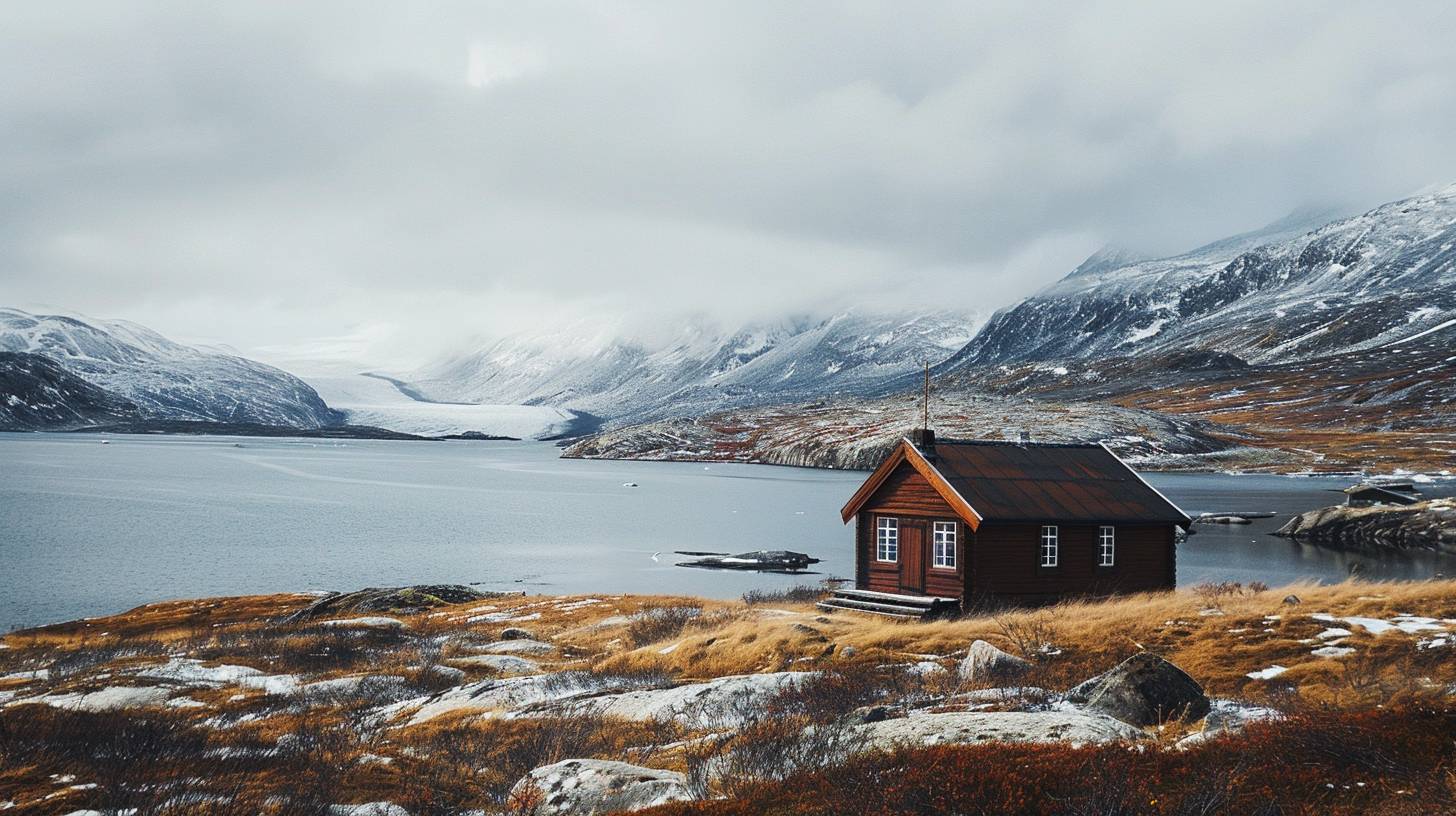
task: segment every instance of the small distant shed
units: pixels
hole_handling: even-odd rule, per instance
[[[1364,483],[1348,487],[1343,490],[1347,497],[1346,502],[1347,506],[1360,507],[1378,505],[1410,505],[1420,501],[1420,496],[1412,483],[1384,483],[1380,484]]]

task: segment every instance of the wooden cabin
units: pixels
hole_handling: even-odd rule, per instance
[[[855,590],[838,593],[827,605],[909,615],[975,600],[1044,603],[1068,597],[1173,589],[1176,575],[1175,530],[1189,527],[1191,519],[1103,445],[934,440],[933,431],[918,431],[898,444],[842,509],[843,522],[855,521]]]

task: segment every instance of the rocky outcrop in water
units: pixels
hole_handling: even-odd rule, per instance
[[[1303,541],[1330,546],[1360,548],[1427,549],[1456,554],[1456,499],[1437,499],[1404,506],[1379,505],[1368,507],[1333,506],[1306,512],[1294,517],[1274,534]]]

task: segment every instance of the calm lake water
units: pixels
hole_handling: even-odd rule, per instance
[[[716,597],[852,574],[851,530],[839,523],[838,512],[865,474],[763,466],[559,460],[555,447],[542,443],[269,440],[248,438],[110,436],[0,434],[0,630],[115,612],[156,600],[229,594],[441,582],[552,593],[599,592],[689,593]],[[1456,574],[1456,558],[1425,553],[1379,557],[1330,551],[1268,536],[1291,513],[1336,502],[1348,480],[1203,474],[1151,474],[1148,479],[1189,512],[1277,510],[1281,517],[1241,527],[1203,525],[1179,552],[1178,581],[1258,580],[1275,585],[1302,579],[1341,580],[1354,568],[1368,578],[1416,578]],[[818,577],[713,572],[673,566],[672,550],[742,551],[763,548],[792,548],[824,559]],[[1456,487],[1447,483],[1427,495],[1452,495]]]

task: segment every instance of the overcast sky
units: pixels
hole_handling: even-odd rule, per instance
[[[403,367],[470,334],[498,335],[588,313],[643,327],[683,311],[734,321],[854,303],[874,307],[924,303],[986,311],[1051,282],[1104,242],[1168,252],[1258,226],[1304,204],[1374,205],[1434,183],[1456,181],[1456,3],[821,3],[279,2],[184,2],[9,2],[0,15],[0,304],[132,319],[184,340],[220,342],[276,360],[290,349]]]

